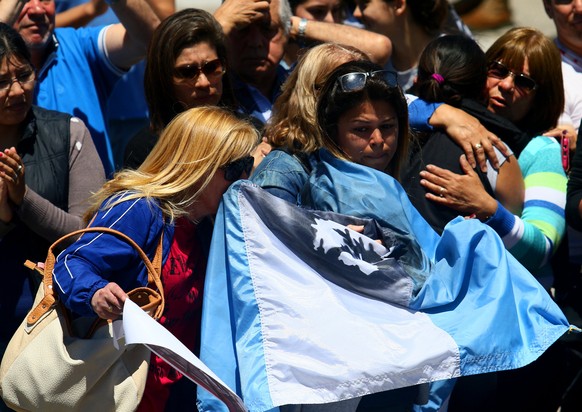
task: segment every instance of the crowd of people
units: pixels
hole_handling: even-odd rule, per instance
[[[326,155],[368,167],[392,176],[402,185],[410,201],[439,236],[456,217],[478,220],[497,232],[505,248],[558,303],[572,324],[582,327],[582,155],[575,144],[582,127],[582,1],[540,0],[556,27],[557,39],[550,39],[533,27],[513,27],[483,51],[470,32],[508,22],[507,1],[381,0],[225,0],[214,10],[187,8],[177,11],[173,0],[92,0],[80,3],[61,0],[1,0],[0,11],[0,254],[4,262],[5,285],[0,292],[0,357],[31,306],[40,281],[23,266],[24,260],[44,261],[49,245],[65,234],[89,225],[116,228],[129,236],[151,257],[162,242],[166,307],[160,322],[196,354],[200,353],[200,327],[207,258],[212,237],[213,221],[223,195],[234,181],[248,179],[268,193],[302,208],[307,184]],[[576,411],[582,399],[582,340],[560,339],[536,361],[521,369],[460,378],[436,409],[429,409],[426,384],[320,405],[284,405],[280,411],[541,411]],[[147,284],[147,272],[135,251],[110,234],[87,233],[66,248],[55,263],[54,280],[60,299],[75,316],[119,319],[129,290]],[[196,410],[196,386],[153,353],[140,411]],[[501,15],[480,20],[487,3],[503,4]]]

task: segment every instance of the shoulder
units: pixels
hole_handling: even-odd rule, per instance
[[[536,152],[550,150],[559,150],[560,146],[558,142],[554,137],[544,136],[537,136],[532,139],[526,146],[524,150],[531,153]]]
[[[565,173],[563,169],[561,157],[561,149],[560,145],[555,138],[544,136],[537,136],[530,141],[519,156],[518,161],[524,177],[528,176],[534,173],[538,173],[547,172],[562,174],[565,179]]]
[[[100,26],[96,27],[85,27],[77,28],[67,27],[55,28],[55,36],[59,43],[64,43],[68,44],[74,42],[79,42],[89,40],[97,42],[102,31],[103,33],[108,26]]]
[[[99,210],[95,223],[101,225],[99,220],[108,221],[115,225],[122,221],[124,225],[134,223],[142,225],[151,220],[156,220],[164,215],[156,200],[143,197],[132,198],[131,196],[134,192],[125,191],[114,195],[104,201]]]
[[[53,110],[46,109],[38,106],[32,106],[32,111],[35,118],[39,121],[52,121],[63,122],[68,124],[72,116],[66,113],[61,112]]]
[[[294,156],[285,152],[286,151],[274,149],[268,154],[257,167],[250,180],[253,181],[253,177],[262,173],[305,173],[305,170],[300,160]]]

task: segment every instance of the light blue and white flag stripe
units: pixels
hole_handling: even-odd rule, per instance
[[[250,411],[266,411],[285,404],[312,404],[331,402],[386,390],[465,375],[521,367],[534,360],[569,328],[565,317],[534,278],[505,250],[498,236],[479,221],[459,219],[448,226],[440,239],[409,205],[401,187],[386,175],[371,173],[381,187],[365,198],[365,208],[358,212],[353,189],[371,189],[360,182],[369,180],[370,169],[325,158],[317,180],[311,182],[312,193],[305,192],[304,200],[322,209],[317,193],[327,193],[324,207],[339,213],[348,208],[351,215],[367,216],[375,206],[391,212],[373,212],[375,220],[353,218],[333,213],[315,212],[295,207],[246,182],[236,183],[226,194],[217,217],[205,288],[201,359],[242,398]],[[200,411],[225,411],[221,402],[199,389]],[[347,223],[364,224],[370,238],[383,238],[386,248],[342,226]],[[353,188],[348,197],[331,192]],[[336,184],[337,173],[341,173],[342,184]]]

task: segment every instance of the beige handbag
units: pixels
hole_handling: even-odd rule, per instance
[[[18,411],[62,411],[66,410],[87,411],[133,411],[138,407],[144,391],[149,364],[150,350],[141,345],[125,348],[124,342],[120,341],[119,350],[114,347],[111,322],[83,318],[72,320],[70,314],[54,293],[52,276],[55,260],[54,249],[62,240],[87,232],[100,232],[113,234],[124,240],[135,248],[146,265],[150,284],[155,284],[157,291],[147,287],[138,288],[128,293],[129,297],[156,319],[160,317],[164,309],[163,286],[160,279],[162,256],[162,242],[161,238],[152,263],[141,249],[133,240],[122,233],[108,228],[90,227],[69,234],[56,241],[49,249],[44,269],[30,262],[26,265],[42,273],[43,279],[32,309],[10,341],[0,365],[0,394],[8,406]]]

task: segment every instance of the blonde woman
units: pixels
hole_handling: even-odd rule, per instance
[[[295,203],[297,195],[307,180],[310,167],[307,155],[323,147],[321,132],[316,120],[316,103],[319,91],[335,68],[346,62],[369,59],[364,53],[352,47],[331,43],[326,43],[312,48],[304,54],[291,74],[282,87],[282,92],[274,104],[272,116],[265,130],[266,139],[273,149],[257,167],[252,177],[252,181],[271,193],[287,201]]]
[[[222,195],[233,181],[248,177],[253,164],[252,152],[258,139],[255,129],[226,111],[215,107],[202,107],[187,110],[172,120],[161,135],[158,143],[139,169],[121,171],[94,196],[94,205],[86,216],[92,218],[91,226],[109,227],[121,231],[133,239],[151,259],[163,233],[163,264],[161,277],[165,287],[166,306],[160,322],[193,351],[197,352],[207,247],[211,233],[200,222],[216,213]],[[98,316],[104,319],[117,319],[122,312],[127,290],[147,284],[147,271],[133,248],[110,234],[87,233],[62,253],[55,264],[54,275],[56,287],[63,304],[74,313],[81,316]],[[153,353],[144,394],[139,410],[194,410],[194,388],[189,387],[189,382]]]

